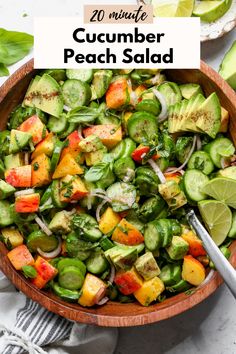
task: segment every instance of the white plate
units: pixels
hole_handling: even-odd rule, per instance
[[[216,21],[211,23],[209,23],[201,22],[201,41],[203,42],[215,39],[220,37],[232,30],[236,25],[236,0],[233,0],[231,7],[225,15]],[[136,1],[140,4],[150,4],[152,0],[138,0]]]

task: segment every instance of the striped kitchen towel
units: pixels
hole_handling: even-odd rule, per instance
[[[107,328],[78,324],[67,320],[48,311],[35,302],[25,297],[22,293],[18,292],[11,286],[1,290],[1,281],[0,284],[0,354],[20,354],[24,353],[35,354],[41,354],[45,353],[54,354],[65,354],[80,353],[85,354],[89,353],[98,354],[111,354],[115,349],[117,341],[117,329],[113,328]]]

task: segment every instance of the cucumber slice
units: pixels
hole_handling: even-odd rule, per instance
[[[131,209],[136,199],[136,190],[134,186],[133,185],[122,182],[118,182],[116,183],[111,185],[107,190],[107,197],[111,199],[112,209],[116,212],[120,212],[126,210]]]
[[[58,262],[57,267],[58,271],[61,272],[65,267],[70,266],[74,266],[78,268],[85,277],[86,269],[86,267],[84,263],[79,259],[73,258],[63,258]]]
[[[86,261],[86,265],[88,272],[89,272],[93,274],[99,274],[104,272],[104,271],[108,269],[109,265],[109,263],[105,257],[102,252],[98,251],[91,254],[91,255]]]
[[[47,125],[50,131],[54,133],[59,134],[66,130],[68,127],[69,123],[67,120],[65,115],[63,113],[59,118],[52,116],[49,117],[48,123]]]
[[[147,112],[135,112],[129,119],[127,125],[128,133],[129,135],[135,142],[140,143],[151,140],[157,136],[158,132],[158,127],[157,120],[155,116]]]
[[[205,193],[201,192],[201,188],[209,181],[209,179],[205,174],[198,170],[194,169],[193,170],[189,170],[185,172],[183,179],[184,183],[185,192],[188,198],[193,201],[197,202],[203,200],[207,198],[207,196]]]
[[[37,250],[37,248],[39,248],[44,252],[48,252],[52,251],[57,248],[58,244],[58,240],[56,236],[52,235],[51,236],[47,236],[43,231],[39,230],[40,231],[35,231],[30,234],[27,239],[27,246],[31,252],[36,252]]]
[[[63,202],[61,202],[60,197],[60,184],[59,180],[55,180],[52,182],[51,191],[51,195],[52,201],[55,207],[62,209],[65,208],[65,207],[67,204]]]
[[[235,239],[236,237],[236,212],[235,210],[232,214],[232,223],[231,228],[228,234],[228,237]]]
[[[64,142],[60,142],[62,141],[57,140],[55,144],[55,145],[51,160],[51,171],[54,172],[56,168],[60,158],[61,152],[64,147]]]
[[[166,219],[159,219],[158,223],[162,230],[162,234],[163,238],[162,243],[162,247],[166,247],[171,243],[172,239],[172,228],[170,220]]]
[[[176,292],[178,293],[183,292],[188,290],[193,286],[186,281],[182,279],[177,283],[178,284],[173,285],[170,287],[166,287],[166,290],[172,293]]]
[[[126,145],[125,142],[125,140],[123,140],[117,144],[110,152],[110,153],[112,157],[112,159],[116,160],[120,158],[124,154]]]
[[[10,202],[9,202],[6,200],[1,200],[0,203],[0,226],[2,227],[7,226],[13,224],[14,221],[13,214],[11,211],[10,206]]]
[[[152,114],[156,116],[158,116],[160,113],[161,109],[161,105],[159,101],[158,100],[148,99],[143,99],[142,101],[137,104],[135,108],[137,112],[138,111],[144,111]]]
[[[162,230],[158,222],[157,221],[153,221],[149,223],[146,226],[144,234],[144,240],[146,248],[151,251],[154,251],[160,248],[162,244]]]
[[[162,268],[159,276],[166,286],[171,286],[177,283],[181,280],[181,274],[182,270],[180,265],[172,264],[168,264]]]
[[[66,130],[64,131],[60,134],[59,133],[60,139],[64,139],[76,129],[76,123],[69,123],[69,124]]]
[[[101,248],[105,251],[113,247],[114,247],[114,245],[112,241],[106,236],[105,236],[101,239],[100,244]]]
[[[132,139],[128,138],[126,138],[125,140],[124,138],[125,146],[125,150],[121,157],[131,157],[132,152],[136,149],[136,144]]]
[[[82,273],[78,267],[74,266],[68,266],[63,268],[58,277],[58,282],[60,286],[70,290],[77,290],[81,288],[83,284],[84,280],[84,277]]]
[[[91,69],[67,69],[66,71],[66,75],[68,78],[69,79],[76,79],[81,81],[84,82],[90,83],[92,81],[93,77],[93,70]]]
[[[205,151],[208,152],[212,160],[216,167],[221,168],[221,161],[222,157],[229,157],[233,155],[235,150],[235,149],[232,142],[227,138],[221,137],[223,138],[218,138],[212,142],[206,145],[204,148]]]
[[[61,298],[62,299],[69,302],[77,302],[80,296],[80,292],[76,290],[72,290],[66,289],[62,287],[59,286],[58,283],[53,282],[52,284],[52,288],[55,294]]]
[[[84,106],[88,105],[91,97],[91,90],[89,85],[85,82],[83,82],[79,80],[73,79],[72,79],[65,81],[65,82],[62,87],[62,91],[63,97],[65,104],[72,108],[75,108],[79,106]]]
[[[182,96],[180,89],[176,83],[172,82],[166,82],[164,83],[159,85],[158,87],[158,91],[165,97],[166,103],[168,107],[177,103],[181,102]]]
[[[187,165],[189,169],[196,169],[201,171],[205,174],[208,175],[213,172],[214,168],[214,165],[208,153],[204,151],[195,151],[188,162],[188,165]]]
[[[41,206],[47,202],[50,197],[51,199],[51,191],[52,193],[51,184],[45,191],[42,196],[40,200],[40,204]]]

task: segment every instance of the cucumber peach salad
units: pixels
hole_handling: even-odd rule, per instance
[[[214,265],[206,254],[201,241],[191,229],[186,220],[186,208],[192,206],[199,213],[226,257],[230,255],[228,247],[236,234],[236,218],[224,201],[214,200],[206,185],[215,181],[221,182],[236,179],[235,150],[233,143],[226,135],[230,115],[221,105],[215,92],[206,98],[199,84],[184,83],[180,85],[167,79],[163,70],[43,70],[32,79],[22,103],[10,114],[7,130],[0,132],[0,216],[1,238],[9,250],[7,255],[14,268],[22,273],[38,289],[48,289],[64,300],[77,302],[83,306],[103,305],[109,300],[125,303],[137,300],[141,305],[146,306],[202,284],[210,270]],[[231,219],[219,232],[219,222],[214,225],[214,215],[208,223],[209,210],[212,202],[218,203],[229,211]]]

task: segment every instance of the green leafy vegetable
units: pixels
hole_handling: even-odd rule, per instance
[[[79,106],[71,110],[67,113],[67,118],[70,123],[90,123],[94,121],[101,113],[101,111],[97,108],[87,107],[81,106]]]
[[[29,52],[33,45],[33,36],[29,34],[21,32],[9,31],[2,28],[0,28],[0,63],[2,63],[8,66],[17,62],[26,56]]]
[[[23,273],[26,278],[35,278],[37,276],[37,272],[35,268],[31,266],[27,265],[29,266],[25,265],[27,266],[23,266],[22,269]]]
[[[0,77],[7,76],[9,75],[9,71],[5,64],[1,63],[0,64]]]
[[[89,182],[94,182],[99,181],[104,175],[108,175],[107,174],[110,169],[111,168],[109,163],[107,163],[101,162],[96,165],[91,167],[86,173],[85,176],[85,180]]]

